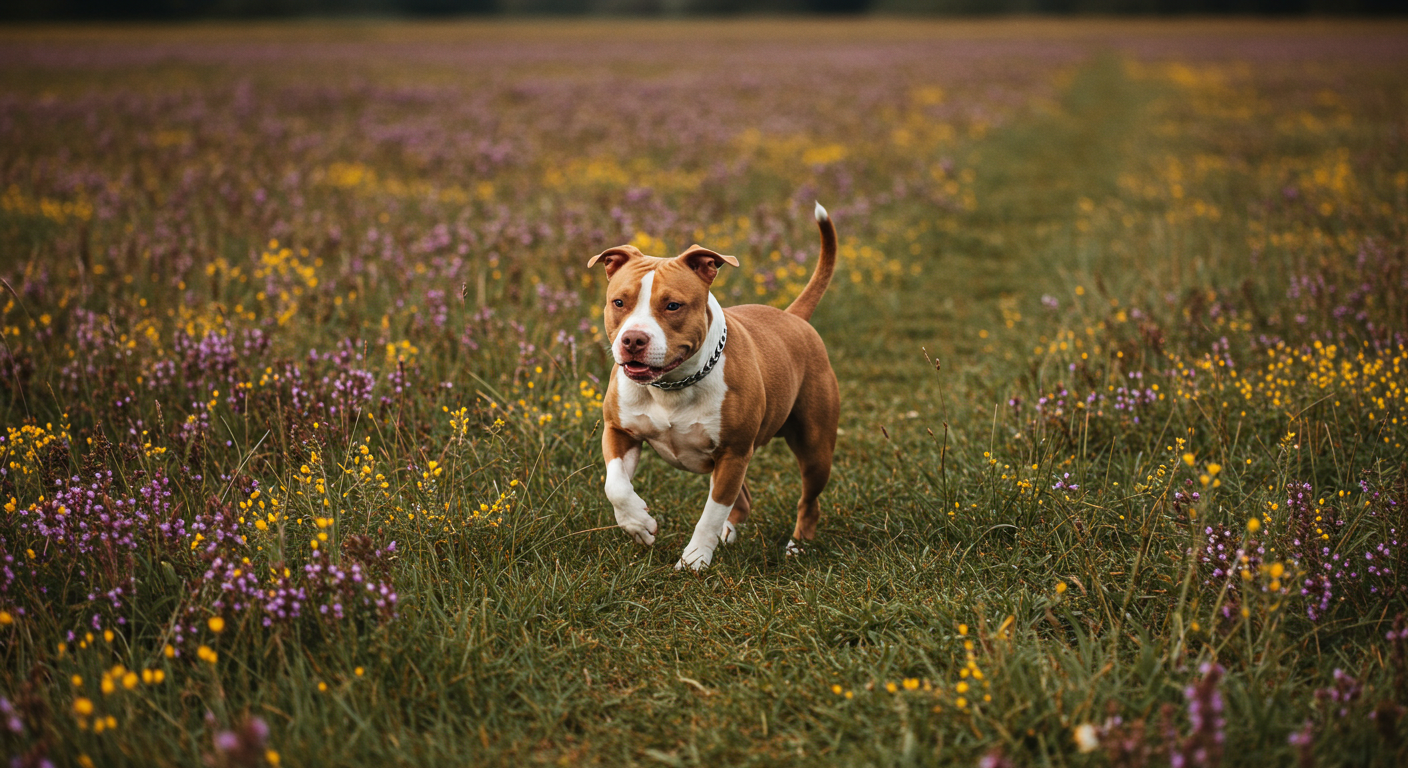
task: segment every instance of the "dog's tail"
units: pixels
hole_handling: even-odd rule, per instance
[[[809,320],[827,288],[834,273],[837,249],[837,242],[835,229],[825,208],[818,202],[815,208],[815,215],[820,231],[822,247],[819,261],[811,277],[801,293],[786,309],[787,312]]]

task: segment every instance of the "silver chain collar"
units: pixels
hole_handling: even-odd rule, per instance
[[[683,379],[675,381],[653,381],[648,385],[667,391],[679,390],[692,385],[706,377],[712,370],[721,358],[727,339],[728,331],[725,323],[721,338],[714,352],[704,366],[697,372]]]

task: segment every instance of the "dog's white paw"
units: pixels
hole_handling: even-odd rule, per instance
[[[725,521],[719,535],[720,540],[725,544],[731,544],[737,541],[739,537],[738,529],[736,525],[730,521]]]
[[[675,570],[682,570],[687,568],[693,571],[697,572],[709,566],[712,560],[713,549],[706,546],[698,545],[692,542],[690,543],[675,566]]]
[[[619,526],[629,534],[636,542],[648,546],[653,545],[658,528],[658,522],[648,514],[646,505],[638,495],[634,495],[627,503],[620,507],[615,508],[616,518]]]
[[[790,557],[803,555],[806,551],[802,546],[790,538],[786,545],[785,551],[786,556]]]
[[[655,541],[655,533],[658,529],[656,522],[648,516],[644,522],[635,520],[619,523],[620,527],[628,533],[638,543],[650,547]]]

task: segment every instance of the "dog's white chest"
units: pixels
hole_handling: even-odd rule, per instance
[[[618,373],[618,418],[621,427],[637,438],[646,442],[669,464],[680,469],[703,474],[712,472],[714,465],[714,451],[718,448],[722,417],[722,405],[728,388],[724,382],[724,358],[722,356],[713,371],[703,380],[683,390],[669,391],[636,384]]]

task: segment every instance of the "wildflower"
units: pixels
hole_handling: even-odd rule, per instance
[[[1063,594],[1067,591],[1068,587],[1065,582],[1058,582],[1055,587],[1055,590],[1058,595]]]
[[[214,736],[213,741],[216,752],[222,757],[221,764],[238,765],[256,765],[262,754],[267,761],[270,750],[266,751],[266,743],[268,735],[268,726],[261,718],[253,717],[246,719],[237,729],[221,731]],[[268,761],[272,764],[276,764],[276,759]]]
[[[215,633],[221,633],[225,627],[225,622],[223,618],[219,616],[214,616],[209,619],[207,623],[210,630]]]
[[[5,626],[13,623],[14,619],[11,613],[7,611],[0,611],[0,626]]]
[[[1073,736],[1078,748],[1081,753],[1087,753],[1092,752],[1099,748],[1100,744],[1097,731],[1094,725],[1090,723],[1084,723],[1077,726],[1074,730]]]
[[[904,689],[912,691],[919,689],[920,681],[916,678],[906,678],[903,682]]]
[[[1346,717],[1349,713],[1350,705],[1359,698],[1363,690],[1362,684],[1352,676],[1337,667],[1333,672],[1334,687],[1317,689],[1314,694],[1316,701],[1328,703],[1332,707],[1338,707],[1336,714],[1340,718]]]
[[[1256,518],[1249,518],[1246,525],[1248,533],[1255,534],[1261,526],[1260,520]]]
[[[79,697],[74,700],[72,707],[74,713],[80,716],[86,716],[91,715],[94,709],[92,701],[85,697]]]
[[[214,664],[218,661],[218,653],[206,645],[200,645],[197,650],[197,654],[198,658],[209,663]]]
[[[1307,720],[1300,730],[1291,733],[1287,740],[1289,744],[1297,748],[1299,765],[1314,765],[1313,751],[1314,743],[1314,726],[1312,721]]]
[[[1180,741],[1174,732],[1170,758],[1173,766],[1212,766],[1220,762],[1226,722],[1223,716],[1223,700],[1218,686],[1224,671],[1220,665],[1205,663],[1200,666],[1203,677],[1198,683],[1189,686],[1184,690],[1191,729],[1189,735]]]

